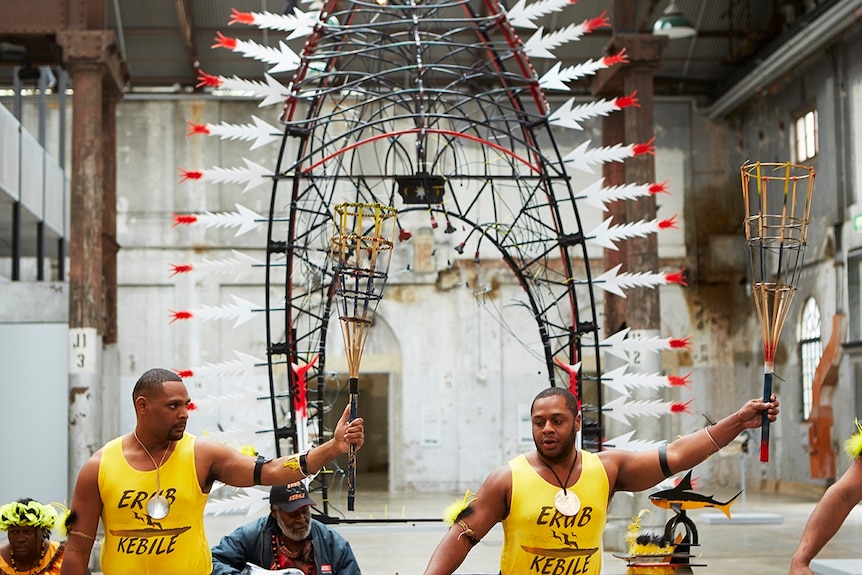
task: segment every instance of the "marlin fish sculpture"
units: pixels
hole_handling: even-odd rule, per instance
[[[700,494],[692,490],[691,479],[691,469],[675,487],[650,494],[649,498],[654,505],[664,509],[672,509],[678,512],[693,509],[699,509],[709,507],[720,509],[727,517],[731,519],[730,510],[731,505],[742,492],[737,493],[734,497],[725,502],[716,501],[713,497]]]

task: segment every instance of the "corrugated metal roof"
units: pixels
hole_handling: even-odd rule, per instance
[[[198,68],[210,74],[224,76],[236,75],[248,79],[261,79],[268,66],[227,50],[210,48],[218,32],[272,46],[284,40],[284,33],[240,25],[228,26],[232,11],[284,13],[292,0],[105,0],[108,27],[116,31],[124,49],[130,72],[132,90],[153,86],[178,86],[191,90],[198,82]],[[698,29],[697,37],[668,41],[656,74],[656,94],[702,95],[715,100],[731,78],[760,57],[773,40],[808,16],[802,11],[810,2],[759,0],[677,0],[677,5]],[[598,17],[605,11],[612,22],[619,21],[614,14],[614,2],[609,0],[579,0],[562,11],[549,14],[542,23],[547,31]],[[611,37],[611,29],[603,29],[567,45],[557,51],[564,66],[602,57]],[[667,5],[667,0],[643,0],[637,2],[634,32],[650,33],[652,25]],[[190,46],[186,41],[179,9],[188,9]],[[555,62],[534,59],[533,64],[540,75]],[[0,84],[12,83],[9,67],[0,66]],[[478,14],[483,12],[482,0],[468,0]],[[588,92],[590,82],[584,81],[574,87],[575,91]],[[536,31],[519,29],[517,33],[525,41]],[[821,9],[840,0],[823,0],[814,4]],[[300,41],[290,43],[297,52],[303,47]],[[300,9],[308,10],[308,3],[299,2]],[[5,38],[0,23],[0,41]],[[516,0],[504,0],[513,7]],[[340,0],[346,6],[349,0]]]

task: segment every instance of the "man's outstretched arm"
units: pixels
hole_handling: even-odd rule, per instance
[[[811,561],[837,532],[854,506],[862,500],[862,460],[856,459],[842,477],[826,491],[809,518],[797,548],[791,560],[790,575],[814,575],[809,566]]]

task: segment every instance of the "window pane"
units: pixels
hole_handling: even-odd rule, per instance
[[[849,322],[848,328],[850,341],[855,342],[862,341],[862,258],[858,254],[848,257],[848,278]]]
[[[816,154],[815,144],[816,140],[815,133],[815,119],[814,112],[808,112],[805,116],[805,129],[806,151],[806,159],[814,157]]]
[[[822,354],[822,342],[820,338],[820,314],[818,306],[813,298],[809,298],[806,302],[797,329],[800,341],[800,357],[802,381],[801,398],[803,420],[807,420],[810,415],[813,403],[813,382],[816,368]]]
[[[797,119],[795,132],[796,140],[796,161],[801,162],[805,160],[804,153],[805,155],[805,123],[804,118],[801,117]]]

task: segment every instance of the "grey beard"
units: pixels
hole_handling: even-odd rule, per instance
[[[307,523],[306,528],[301,531],[295,529],[291,529],[287,527],[280,516],[276,513],[276,522],[282,534],[288,539],[295,541],[301,541],[305,539],[309,536],[311,527],[310,521]]]

